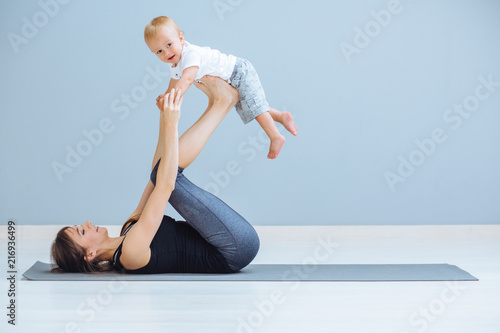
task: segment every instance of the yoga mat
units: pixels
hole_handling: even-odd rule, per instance
[[[478,279],[456,266],[447,264],[343,264],[333,265],[329,264],[319,265],[265,264],[256,264],[247,266],[240,272],[228,274],[169,273],[159,274],[126,274],[113,271],[89,274],[81,273],[51,272],[51,264],[38,261],[22,275],[29,280],[46,281],[85,281],[122,280],[145,281],[367,281],[478,281]]]

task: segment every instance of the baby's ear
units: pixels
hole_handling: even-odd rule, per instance
[[[179,32],[179,39],[183,45],[184,39],[184,37],[182,32]]]

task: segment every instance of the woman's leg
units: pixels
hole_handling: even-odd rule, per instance
[[[175,188],[170,197],[169,202],[172,206],[187,222],[192,227],[206,240],[218,249],[228,262],[229,266],[233,271],[237,271],[249,264],[257,253],[260,245],[258,235],[252,226],[242,217],[225,203],[210,193],[198,187],[192,183],[182,174],[183,168],[187,167],[199,154],[213,132],[229,111],[238,101],[238,92],[221,79],[210,77],[203,77],[204,84],[198,87],[208,96],[213,105],[209,107],[196,123],[183,134],[179,140],[179,171],[176,181]],[[159,164],[159,160],[151,173],[151,181],[155,184],[157,171]]]
[[[172,206],[185,220],[194,229],[208,242],[217,248],[227,261],[229,266],[233,271],[237,271],[248,265],[255,257],[259,249],[260,244],[258,235],[250,223],[221,200],[215,196],[191,183],[182,173],[182,168],[178,174],[176,181],[175,188],[170,197],[169,202]]]
[[[209,97],[209,107],[196,123],[183,134],[179,140],[179,164],[180,168],[176,181],[175,188],[170,197],[169,202],[172,206],[187,222],[192,227],[208,242],[217,248],[227,261],[229,266],[233,271],[237,271],[246,266],[253,260],[258,251],[260,243],[256,231],[245,219],[217,197],[191,183],[182,173],[183,169],[192,163],[201,151],[213,132],[229,111],[238,101],[238,94],[236,90],[220,79],[212,77],[205,77],[202,84],[195,85]]]
[[[184,169],[190,165],[199,154],[217,127],[231,109],[238,101],[239,96],[237,90],[221,79],[216,77],[208,76],[202,78],[203,84],[196,83],[196,86],[208,96],[209,100],[209,106],[199,119],[187,130],[183,133],[179,139],[179,168]],[[152,170],[150,177],[152,184],[156,185],[157,170],[162,157],[159,157]]]
[[[238,92],[226,82],[219,78],[207,76],[202,78],[203,84],[196,83],[196,86],[208,96],[209,100],[209,107],[205,112],[179,139],[179,166],[184,169],[191,164],[199,154],[217,127],[227,114],[238,101]]]

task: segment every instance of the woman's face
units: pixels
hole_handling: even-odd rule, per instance
[[[108,230],[104,227],[93,226],[89,220],[80,226],[76,226],[70,227],[65,231],[69,233],[71,239],[77,244],[87,250],[87,252],[92,251],[97,251],[104,242],[108,237]]]

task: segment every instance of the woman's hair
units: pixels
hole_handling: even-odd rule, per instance
[[[51,269],[54,271],[60,271],[84,273],[90,273],[110,270],[114,268],[112,262],[107,261],[103,261],[96,257],[93,261],[86,261],[84,257],[86,253],[85,249],[74,242],[67,231],[70,227],[69,226],[61,228],[52,244],[51,251],[51,256],[54,267]],[[136,214],[128,219],[123,226],[120,235],[124,232],[125,227],[128,222],[137,221],[141,214]]]
[[[67,231],[68,227],[64,227],[58,232],[56,237],[52,244],[51,251],[52,262],[57,266],[52,269],[53,271],[58,270],[62,270],[67,272],[90,273],[108,270],[112,268],[111,264],[107,261],[103,262],[97,258],[92,261],[87,261],[84,259],[86,252],[84,248],[74,242]]]
[[[146,25],[144,32],[144,39],[147,41],[149,38],[154,37],[161,28],[165,27],[173,29],[179,33],[183,32],[182,31],[175,22],[174,20],[168,17],[164,16],[160,16],[155,18],[150,22]]]

